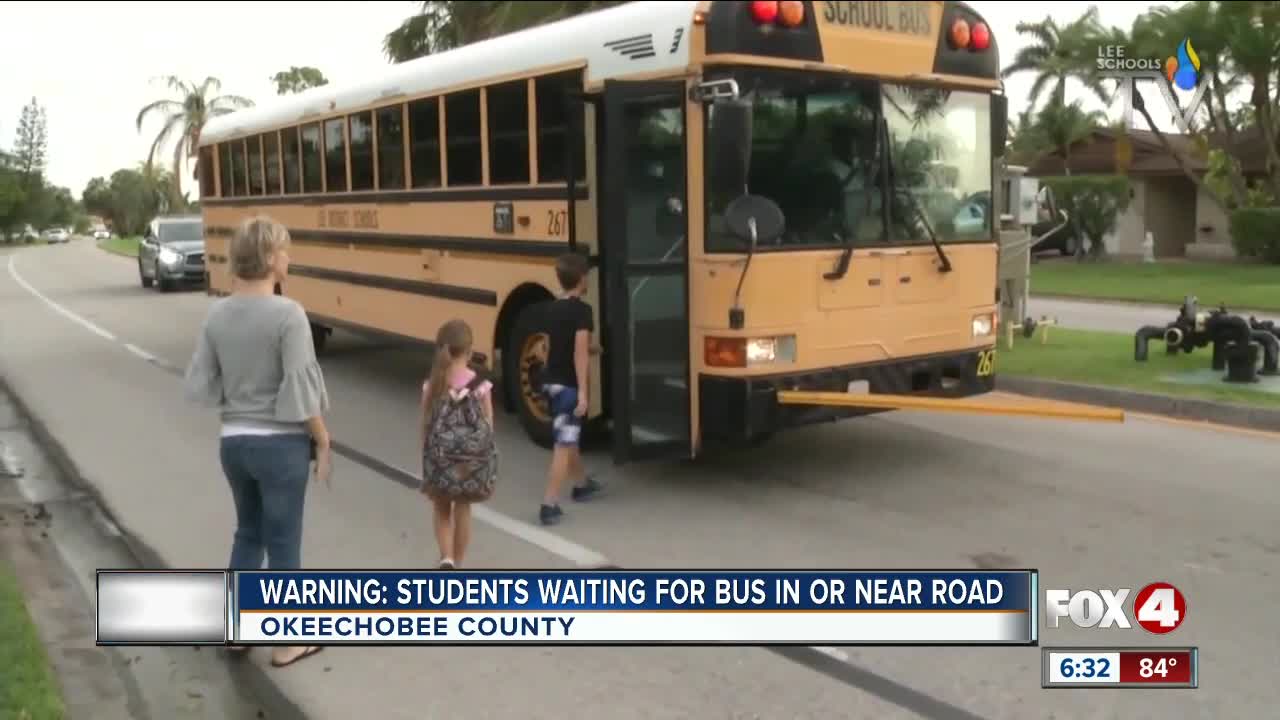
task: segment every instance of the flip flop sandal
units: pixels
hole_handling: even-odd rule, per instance
[[[274,657],[271,661],[271,666],[278,668],[283,668],[296,663],[301,660],[319,653],[323,650],[323,646],[312,646],[294,658],[284,662],[278,662]]]

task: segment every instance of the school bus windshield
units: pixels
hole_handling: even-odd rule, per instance
[[[991,163],[989,94],[883,84],[874,80],[810,73],[750,70],[733,73],[743,95],[754,103],[749,191],[777,201],[786,216],[787,232],[772,245],[757,247],[759,252],[831,248],[848,244],[858,247],[927,243],[932,241],[913,219],[921,209],[941,242],[990,240]],[[742,252],[742,243],[723,229],[721,215],[725,206],[742,188],[714,188],[715,179],[708,173],[708,223],[706,249],[710,252]],[[886,148],[878,140],[877,124],[883,116],[891,139]],[[888,151],[894,172],[884,173],[882,153]],[[887,220],[883,211],[886,197],[894,197]],[[890,194],[890,178],[899,191]]]

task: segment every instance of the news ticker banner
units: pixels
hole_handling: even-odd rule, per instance
[[[1082,647],[1044,647],[1042,651],[1042,688],[1112,687],[1117,688],[1197,688],[1199,674],[1198,647],[1167,648],[1163,647],[1130,648]]]
[[[99,645],[225,644],[416,645],[661,645],[781,644],[898,645],[1034,645],[1037,641],[1037,571],[630,571],[609,569],[584,571],[253,571],[98,571],[97,638]]]

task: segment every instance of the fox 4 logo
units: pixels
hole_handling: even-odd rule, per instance
[[[1062,618],[1069,618],[1073,625],[1080,628],[1117,629],[1132,629],[1130,617],[1126,612],[1126,602],[1132,591],[1129,587],[1114,590],[1108,589],[1070,591],[1063,589],[1047,589],[1045,599],[1048,628],[1059,628]],[[1143,587],[1134,597],[1132,605],[1137,625],[1154,634],[1169,634],[1183,623],[1187,610],[1185,598],[1179,590],[1169,583],[1157,582]]]

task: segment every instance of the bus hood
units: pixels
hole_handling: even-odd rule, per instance
[[[930,245],[892,248],[865,248],[854,251],[845,277],[829,280],[823,277],[838,265],[840,250],[756,253],[744,281],[741,305],[746,312],[743,331],[728,331],[728,313],[742,266],[741,258],[729,262],[709,256],[694,263],[692,313],[696,327],[706,335],[796,336],[795,362],[776,367],[778,373],[876,362],[899,358],[957,351],[992,345],[996,331],[975,335],[975,317],[986,316],[995,325],[997,274],[997,250],[994,244],[944,245],[953,270],[941,273],[937,251]]]

